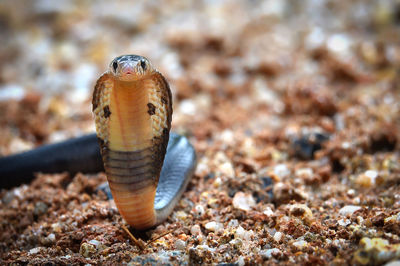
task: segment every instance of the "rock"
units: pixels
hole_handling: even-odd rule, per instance
[[[202,233],[201,230],[200,226],[196,224],[197,225],[193,225],[190,230],[191,234],[194,235],[200,235]]]
[[[185,250],[186,246],[186,242],[180,239],[179,239],[175,241],[174,245],[176,249],[181,250]]]
[[[276,232],[273,237],[274,240],[279,243],[283,238],[284,236],[282,232]]]
[[[48,206],[43,202],[40,201],[35,204],[34,211],[33,210],[34,215],[39,216],[47,212],[48,208]]]
[[[213,222],[208,222],[205,226],[206,229],[213,232],[216,232],[222,229],[223,229],[223,224],[217,222],[211,221]]]
[[[196,205],[194,209],[195,209],[196,214],[200,217],[202,217],[204,215],[205,211],[203,206],[199,204],[197,205]]]
[[[81,244],[79,252],[83,257],[88,258],[92,256],[96,253],[96,247],[92,244],[85,242]]]
[[[35,247],[37,248],[33,248],[29,250],[28,254],[35,254],[39,253],[42,248],[43,247]]]
[[[246,211],[252,210],[250,209],[256,205],[256,203],[252,195],[243,193],[244,192],[238,192],[234,195],[233,202],[233,206],[238,209]]]
[[[292,140],[291,147],[291,152],[294,156],[304,160],[310,160],[314,158],[314,153],[322,148],[322,143],[328,140],[329,139],[329,135],[322,133],[316,132],[312,132],[299,137],[297,137]]]
[[[400,244],[389,244],[388,240],[380,238],[369,238],[365,237],[360,240],[359,244],[362,248],[358,249],[354,255],[354,260],[357,264],[368,265],[366,264],[372,265],[376,265],[384,263],[394,259],[400,259]]]
[[[281,179],[290,175],[290,171],[286,165],[284,164],[279,164],[275,166],[273,171],[275,175]]]
[[[273,249],[262,250],[258,253],[265,259],[270,259],[274,256],[279,256],[282,252],[277,248],[271,248]]]
[[[291,204],[289,211],[290,215],[299,217],[303,219],[306,223],[310,223],[313,219],[313,215],[311,210],[307,205],[303,204],[293,204],[292,206]]]
[[[368,170],[358,176],[355,181],[356,183],[362,187],[370,188],[370,187],[374,186],[378,183],[379,178],[378,173],[376,170]]]
[[[299,250],[303,250],[308,247],[308,243],[304,240],[299,240],[292,243],[292,245],[296,247]]]
[[[355,212],[361,209],[362,209],[362,207],[354,205],[347,205],[343,207],[339,210],[339,214],[343,216],[346,216],[351,215]]]

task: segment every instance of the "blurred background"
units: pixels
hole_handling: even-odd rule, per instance
[[[279,127],[282,113],[313,113],[313,105],[295,104],[299,99],[298,94],[287,94],[288,88],[297,87],[301,84],[316,84],[322,92],[318,99],[322,114],[330,116],[336,112],[337,102],[346,90],[362,85],[371,89],[371,97],[386,90],[399,91],[400,37],[400,0],[367,1],[363,0],[344,1],[322,0],[294,1],[257,0],[245,1],[222,0],[214,1],[98,1],[50,0],[24,1],[2,0],[0,7],[0,154],[14,153],[47,142],[53,142],[94,131],[91,112],[91,96],[94,83],[115,56],[123,54],[138,54],[148,57],[170,82],[175,97],[174,130],[196,135],[197,139],[211,138],[216,129],[237,128],[254,131]],[[195,125],[205,121],[218,121],[205,128]],[[250,113],[256,115],[254,120],[242,123]],[[389,96],[384,99],[389,104],[394,103]]]

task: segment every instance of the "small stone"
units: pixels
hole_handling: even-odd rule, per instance
[[[177,211],[175,214],[175,218],[179,220],[184,220],[182,221],[187,220],[185,219],[189,216],[185,213],[187,212],[181,211]]]
[[[81,244],[79,252],[82,256],[88,258],[92,256],[96,253],[96,247],[92,244],[85,242]]]
[[[196,205],[194,209],[195,209],[196,214],[200,217],[202,217],[204,215],[205,211],[203,206],[199,204],[197,205]]]
[[[308,223],[312,221],[313,219],[313,215],[311,210],[307,205],[303,204],[293,204],[290,208],[289,213],[294,216],[301,217],[304,221]]]
[[[34,248],[30,249],[28,253],[31,255],[32,254],[36,254],[43,248],[39,247]]]
[[[51,242],[55,242],[56,238],[55,239],[55,234],[52,233],[47,236],[47,237]]]
[[[271,248],[273,249],[261,250],[259,254],[265,259],[270,259],[274,256],[277,256],[281,254],[282,252],[277,248]]]
[[[273,215],[274,215],[274,213],[270,207],[266,207],[264,211],[263,210],[263,214],[267,215],[269,217]]]
[[[236,248],[240,248],[243,244],[243,241],[241,239],[237,238],[236,238],[232,240],[228,243],[230,244]]]
[[[219,165],[218,170],[221,174],[232,179],[235,175],[234,169],[232,163],[228,162],[226,162]]]
[[[296,247],[299,250],[304,250],[308,245],[309,244],[305,241],[303,240],[299,240],[292,243],[292,245]]]
[[[368,170],[363,173],[359,175],[356,179],[356,183],[363,187],[369,188],[369,187],[373,186],[377,183],[378,173],[377,171],[373,170]]]
[[[360,244],[361,248],[354,253],[354,260],[358,263],[364,265],[368,264],[373,265],[379,265],[383,263],[391,260],[400,258],[400,244],[390,244],[388,240],[380,238],[369,238],[365,237],[360,240]]]
[[[223,229],[223,224],[217,222],[211,221],[213,222],[208,222],[205,226],[206,229],[210,231],[215,232],[220,230]]]
[[[297,170],[296,171],[295,173],[296,177],[297,177],[307,180],[312,178],[313,174],[313,170],[310,168],[301,168]]]
[[[48,208],[48,207],[44,202],[40,202],[40,201],[36,203],[34,209],[33,213],[37,216],[41,215],[47,212]]]
[[[283,234],[283,233],[278,231],[278,232],[275,233],[273,237],[274,240],[279,243],[279,241],[280,243],[284,235]]]
[[[286,165],[284,164],[279,164],[275,166],[273,171],[275,172],[273,173],[281,179],[285,177],[289,176],[290,172],[290,171]]]
[[[181,250],[185,250],[186,246],[186,242],[180,239],[179,239],[175,241],[174,245],[176,249]]]
[[[305,160],[309,160],[314,158],[314,153],[322,148],[322,143],[328,140],[330,136],[324,133],[316,132],[310,132],[312,133],[305,134],[297,137],[292,140],[291,150],[294,155],[295,156],[301,159]]]
[[[229,227],[233,228],[237,228],[239,225],[239,223],[237,219],[233,219],[229,221],[228,226]]]
[[[240,256],[236,262],[238,266],[244,266],[245,264],[244,257],[242,256]]]
[[[201,230],[200,226],[196,224],[197,225],[193,225],[190,230],[191,234],[194,235],[199,235],[201,234]]]
[[[235,233],[235,237],[240,239],[245,240],[247,241],[252,239],[254,235],[254,232],[251,230],[248,231],[243,228],[244,227],[239,226],[236,230]]]
[[[233,206],[238,209],[246,211],[252,210],[250,209],[256,205],[256,203],[252,195],[243,193],[244,192],[238,192],[234,195],[233,202]]]
[[[354,205],[347,205],[343,207],[339,210],[339,214],[343,216],[346,216],[351,215],[355,212],[361,209],[362,209],[362,207]]]
[[[351,221],[348,219],[340,219],[338,222],[339,225],[342,226],[347,226],[351,224]]]

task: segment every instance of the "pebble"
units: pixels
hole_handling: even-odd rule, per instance
[[[36,203],[34,209],[33,213],[38,216],[43,214],[47,212],[48,208],[48,206],[43,202],[40,201]]]
[[[238,266],[244,266],[245,264],[244,257],[242,256],[240,256],[236,262]]]
[[[25,95],[25,91],[23,87],[19,85],[15,84],[8,84],[10,85],[1,86],[0,89],[0,102],[2,101],[17,100],[21,100]]]
[[[205,226],[206,229],[213,232],[216,232],[222,229],[223,229],[223,224],[217,222],[211,221],[213,222],[208,222]]]
[[[368,170],[363,173],[359,175],[356,179],[356,183],[363,187],[369,188],[370,187],[376,185],[378,176],[378,172],[374,170]]]
[[[340,219],[338,222],[339,225],[342,226],[347,226],[351,224],[351,221],[348,219]]]
[[[313,219],[313,215],[311,210],[307,205],[303,204],[294,204],[290,206],[289,213],[293,216],[301,217],[304,221],[308,223],[312,221]]]
[[[295,138],[292,142],[291,149],[293,150],[293,154],[297,157],[304,160],[309,160],[314,158],[314,153],[322,148],[322,143],[328,140],[329,138],[330,137],[326,134],[317,132],[312,132],[312,133],[302,136]]]
[[[197,225],[193,225],[190,230],[191,234],[194,235],[200,235],[202,233],[201,230],[200,226],[196,224]]]
[[[273,237],[274,240],[279,243],[283,238],[284,236],[282,232],[276,232]]]
[[[246,241],[251,240],[254,234],[255,233],[251,230],[248,231],[243,228],[244,227],[239,226],[236,230],[235,235],[235,237]]]
[[[371,265],[377,265],[391,260],[400,258],[400,244],[390,244],[388,240],[381,238],[371,238],[363,237],[359,243],[361,247],[354,255],[354,260],[358,263],[364,265],[370,264]]]
[[[246,211],[252,210],[250,209],[256,205],[256,203],[252,195],[243,193],[244,192],[238,192],[234,195],[233,202],[233,206],[238,209]]]
[[[304,240],[299,240],[292,243],[292,245],[296,247],[298,250],[302,250],[306,248],[308,245],[308,243]]]
[[[267,215],[269,217],[273,215],[274,215],[274,213],[270,207],[266,207],[264,211],[263,210],[263,214]]]
[[[81,244],[79,252],[82,256],[88,258],[95,254],[96,252],[96,247],[92,244],[85,242]]]
[[[271,248],[273,249],[262,250],[258,253],[265,259],[270,259],[274,256],[276,256],[282,253],[281,252],[278,248]]]
[[[34,248],[30,249],[28,253],[31,254],[37,254],[39,252],[41,252],[39,251],[43,248],[39,247]]]
[[[310,179],[313,175],[313,170],[310,168],[301,168],[297,170],[296,170],[295,174],[297,178],[298,177],[304,179]]]
[[[233,178],[235,175],[234,169],[232,163],[228,162],[225,162],[218,166],[218,171],[223,175],[229,178]]]
[[[339,214],[343,216],[346,216],[351,215],[355,212],[361,209],[362,209],[362,207],[354,205],[347,205],[343,207],[339,210]]]
[[[201,217],[202,216],[204,215],[205,211],[203,206],[199,204],[195,206],[195,211],[197,215]]]
[[[275,166],[273,171],[275,175],[282,179],[282,178],[286,177],[290,175],[290,171],[286,165],[284,164],[279,164]]]
[[[229,243],[236,248],[240,248],[243,244],[243,241],[241,239],[237,238],[234,239],[229,242]]]
[[[228,227],[235,228],[239,226],[239,223],[237,219],[233,219],[229,221],[228,226]]]
[[[181,250],[185,250],[186,246],[186,242],[180,239],[179,239],[177,240],[176,240],[174,245],[176,249]]]

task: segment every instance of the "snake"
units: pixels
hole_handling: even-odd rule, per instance
[[[92,102],[96,133],[53,144],[48,144],[26,152],[0,158],[0,188],[8,188],[32,181],[36,172],[49,173],[68,172],[73,175],[79,172],[90,173],[105,172],[112,197],[121,215],[130,226],[139,230],[145,230],[160,224],[168,218],[189,183],[196,166],[196,155],[195,150],[186,137],[170,132],[172,117],[172,94],[167,80],[152,64],[146,57],[135,55],[121,55],[112,60],[107,71],[99,77],[94,88]]]

